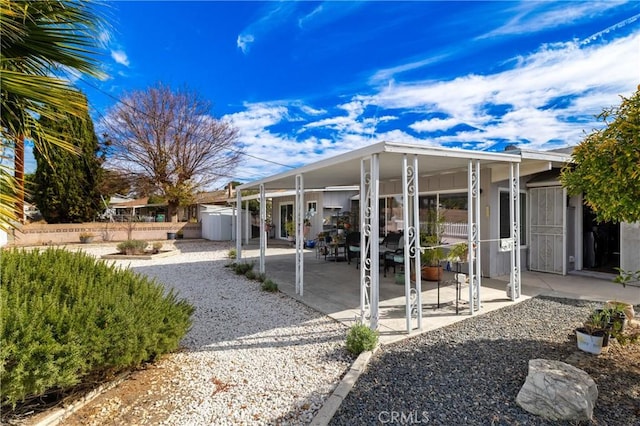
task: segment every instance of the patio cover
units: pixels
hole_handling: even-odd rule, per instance
[[[368,243],[378,240],[378,227],[370,224],[377,222],[380,181],[402,180],[405,200],[405,264],[408,268],[412,264],[419,270],[420,255],[419,227],[418,209],[418,179],[424,177],[466,171],[468,175],[469,219],[469,246],[470,309],[472,314],[479,308],[480,294],[480,228],[480,168],[494,168],[506,171],[509,178],[511,195],[510,212],[512,227],[510,241],[505,241],[505,251],[511,251],[512,265],[511,295],[514,300],[520,296],[520,268],[518,232],[519,226],[519,167],[521,160],[520,153],[501,153],[443,148],[395,142],[381,142],[278,174],[238,186],[237,205],[241,205],[242,199],[241,190],[258,188],[260,192],[261,218],[260,269],[264,273],[264,259],[266,242],[264,227],[266,217],[265,202],[265,191],[293,190],[296,195],[296,219],[298,234],[296,240],[296,291],[303,296],[303,266],[302,225],[304,219],[303,198],[305,190],[351,185],[360,185],[360,222],[362,230],[361,251],[362,272],[361,277],[361,319],[370,321],[371,328],[377,327],[377,287],[379,272],[378,264],[379,258],[378,245]],[[413,329],[412,318],[417,319],[417,328],[421,328],[420,274],[416,274],[415,282],[411,282],[408,273],[405,282],[407,305],[407,332]],[[240,221],[236,221],[237,231],[236,243],[237,257],[241,260],[241,230]],[[536,166],[543,169],[550,167],[546,157]]]

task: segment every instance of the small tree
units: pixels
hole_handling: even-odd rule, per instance
[[[640,220],[640,85],[637,91],[629,98],[622,97],[621,106],[604,109],[598,118],[606,124],[602,130],[595,130],[584,139],[574,150],[572,156],[573,164],[568,165],[562,170],[561,181],[570,194],[584,194],[585,203],[595,212],[597,221],[628,222],[632,223]]]
[[[111,166],[122,172],[127,172],[133,179],[145,181],[155,192],[164,196],[167,201],[172,221],[177,221],[177,206],[188,204],[196,190],[229,175],[238,162],[242,151],[237,142],[238,131],[229,123],[215,119],[210,114],[210,103],[205,101],[196,93],[188,90],[172,91],[170,87],[160,84],[143,91],[136,91],[129,94],[109,113],[104,125],[112,149]]]

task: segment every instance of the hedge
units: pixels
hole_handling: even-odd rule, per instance
[[[15,407],[19,403],[55,391],[65,390],[81,382],[84,377],[118,372],[133,367],[176,349],[191,325],[191,318],[194,308],[184,300],[179,300],[173,291],[166,292],[163,286],[130,270],[111,266],[82,252],[74,253],[61,249],[54,249],[26,251],[14,249],[0,252],[0,382],[2,386],[1,405]]]

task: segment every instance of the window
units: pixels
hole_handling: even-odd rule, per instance
[[[500,191],[500,238],[510,238],[510,228],[509,191]],[[527,245],[526,236],[526,228],[527,224],[526,219],[526,193],[521,191],[520,196],[520,245]]]
[[[309,219],[317,213],[317,202],[315,201],[310,201],[308,202],[307,203],[307,218]]]

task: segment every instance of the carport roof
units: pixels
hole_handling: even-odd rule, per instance
[[[420,176],[447,173],[467,170],[469,160],[479,160],[482,167],[489,167],[493,164],[518,163],[522,160],[519,154],[489,152],[433,147],[422,145],[393,142],[381,142],[278,174],[266,178],[240,185],[237,189],[249,189],[264,184],[264,190],[295,189],[295,175],[304,175],[304,189],[320,189],[328,187],[348,185],[360,185],[360,163],[362,159],[367,159],[374,154],[380,154],[379,180],[400,179],[402,172],[401,162],[404,154],[418,155],[418,172]]]

